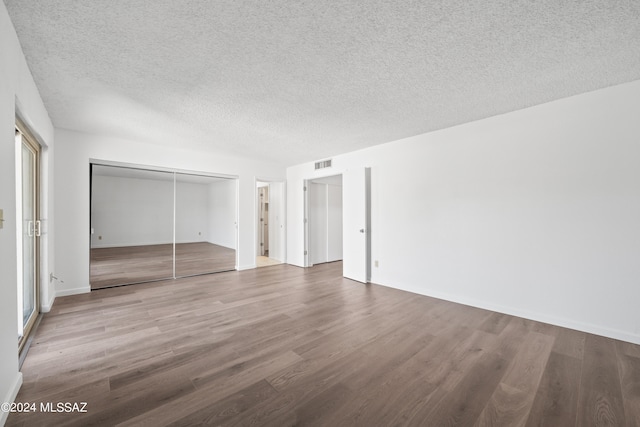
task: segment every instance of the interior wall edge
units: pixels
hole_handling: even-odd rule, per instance
[[[41,300],[41,312],[44,313],[48,313],[51,309],[52,308],[55,301],[56,295],[57,297],[56,292],[50,292],[50,297],[47,302],[42,302]]]
[[[16,374],[13,382],[9,388],[7,394],[2,402],[11,403],[15,402],[18,393],[23,383],[23,378],[22,373],[18,371]],[[0,426],[3,426],[6,422],[7,419],[10,412],[0,411]]]
[[[16,195],[15,182],[17,169],[15,159],[16,150],[14,130],[17,116],[23,120],[42,145],[47,146],[53,154],[54,136],[54,128],[33,78],[4,2],[0,2],[0,130],[0,206],[4,211],[4,223],[0,235],[0,270],[2,274],[3,284],[17,284],[17,227],[16,208],[19,201]],[[0,398],[7,402],[13,401],[22,383],[22,376],[19,372],[17,286],[0,286]],[[41,217],[53,220],[53,190],[49,187],[53,166],[52,162],[41,170],[41,191],[47,191],[42,206]],[[54,270],[53,232],[45,243],[42,268]],[[4,424],[8,414],[0,411],[0,425]],[[52,290],[52,286],[48,281],[42,280],[45,290]],[[42,276],[48,276],[48,271],[44,270]]]

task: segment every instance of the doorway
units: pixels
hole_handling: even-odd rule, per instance
[[[40,242],[41,230],[40,207],[40,159],[41,147],[22,122],[17,120],[15,133],[16,151],[16,194],[18,202],[16,206],[16,217],[21,219],[17,224],[18,280],[17,302],[18,308],[18,330],[19,349],[21,353],[26,346],[40,313],[39,289],[40,277]]]
[[[282,182],[256,180],[256,204],[257,208],[256,217],[256,267],[263,267],[285,263],[285,212],[286,208],[285,201],[285,184]]]
[[[342,174],[309,181],[307,188],[308,196],[308,230],[309,234],[308,249],[309,260],[311,265],[343,260],[343,227],[342,180]]]
[[[338,248],[342,249],[339,257],[343,260],[343,277],[365,283],[369,283],[371,276],[371,232],[370,228],[371,218],[371,170],[367,167],[356,167],[345,171],[338,175],[304,180],[303,193],[304,229],[304,266],[309,267],[319,263],[337,261]],[[339,222],[342,230],[341,236],[336,231]],[[339,190],[331,187],[339,187],[340,197],[336,194]],[[331,226],[332,222],[334,228],[332,232]]]

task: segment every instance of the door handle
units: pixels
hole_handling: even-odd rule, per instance
[[[27,224],[27,231],[28,237],[33,237],[33,232],[35,228],[34,225],[33,221],[28,221]]]
[[[42,221],[39,220],[35,221],[34,228],[35,236],[37,237],[41,237],[41,222]]]

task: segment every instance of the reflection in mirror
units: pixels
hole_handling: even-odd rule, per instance
[[[90,281],[92,289],[171,278],[174,278],[173,251],[173,223],[174,173],[130,168],[98,165],[92,165],[91,186],[91,246]]]
[[[182,277],[224,271],[234,270],[236,265],[236,181],[232,179],[176,173],[176,231],[176,277]]]

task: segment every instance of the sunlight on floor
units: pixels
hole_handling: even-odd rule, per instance
[[[256,266],[258,267],[262,267],[274,265],[282,264],[282,262],[265,256],[257,256],[256,261]]]

